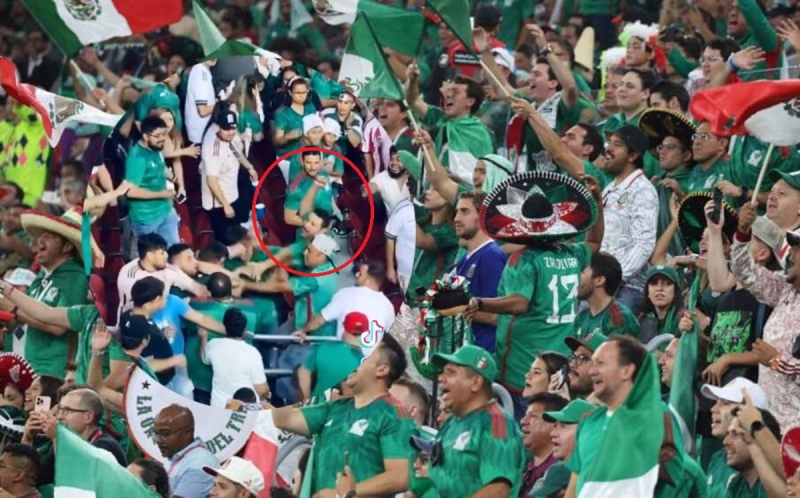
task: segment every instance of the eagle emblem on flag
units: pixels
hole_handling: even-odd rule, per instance
[[[74,18],[80,21],[92,21],[97,19],[102,13],[102,7],[97,0],[63,0],[64,7]]]
[[[85,106],[84,103],[77,100],[69,99],[58,96],[54,97],[56,98],[48,103],[48,114],[51,122],[54,128],[70,117],[75,115],[81,112]]]

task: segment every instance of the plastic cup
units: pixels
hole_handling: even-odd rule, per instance
[[[260,204],[256,204],[256,214],[258,219],[260,220],[265,218],[266,214],[266,208],[264,204],[262,203],[258,203]]]

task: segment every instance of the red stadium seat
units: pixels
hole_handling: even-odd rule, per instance
[[[101,275],[94,273],[90,276],[89,285],[100,315],[104,322],[108,323],[107,296],[105,283]]]

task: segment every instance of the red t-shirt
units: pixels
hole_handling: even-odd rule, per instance
[[[448,66],[453,69],[459,74],[469,77],[473,77],[474,73],[482,68],[478,59],[466,50],[465,46],[458,39],[449,44],[447,48]],[[490,37],[489,42],[492,49],[497,48],[506,48],[505,44],[493,37]],[[473,47],[474,53],[478,52],[477,47]]]

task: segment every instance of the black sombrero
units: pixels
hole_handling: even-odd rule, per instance
[[[698,254],[700,250],[699,245],[706,226],[705,205],[714,198],[710,192],[700,191],[688,195],[684,198],[679,207],[678,217],[679,229],[684,241],[694,254]],[[731,205],[723,201],[725,221],[721,232],[731,241],[738,225],[738,214]]]
[[[696,127],[688,117],[674,110],[663,108],[650,108],[644,112],[640,118],[639,127],[649,139],[649,148],[652,150],[662,143],[665,138],[669,136],[677,138],[687,149],[691,150],[693,141],[692,138],[696,131]]]
[[[25,420],[25,415],[23,411],[13,406],[2,406],[0,409],[0,439],[3,443],[16,442],[21,441],[24,432]]]
[[[494,239],[514,243],[529,244],[535,241],[552,241],[571,238],[590,229],[597,219],[598,207],[590,192],[578,181],[560,173],[541,171],[534,171],[515,175],[503,181],[488,194],[480,210],[480,220],[482,229]]]

